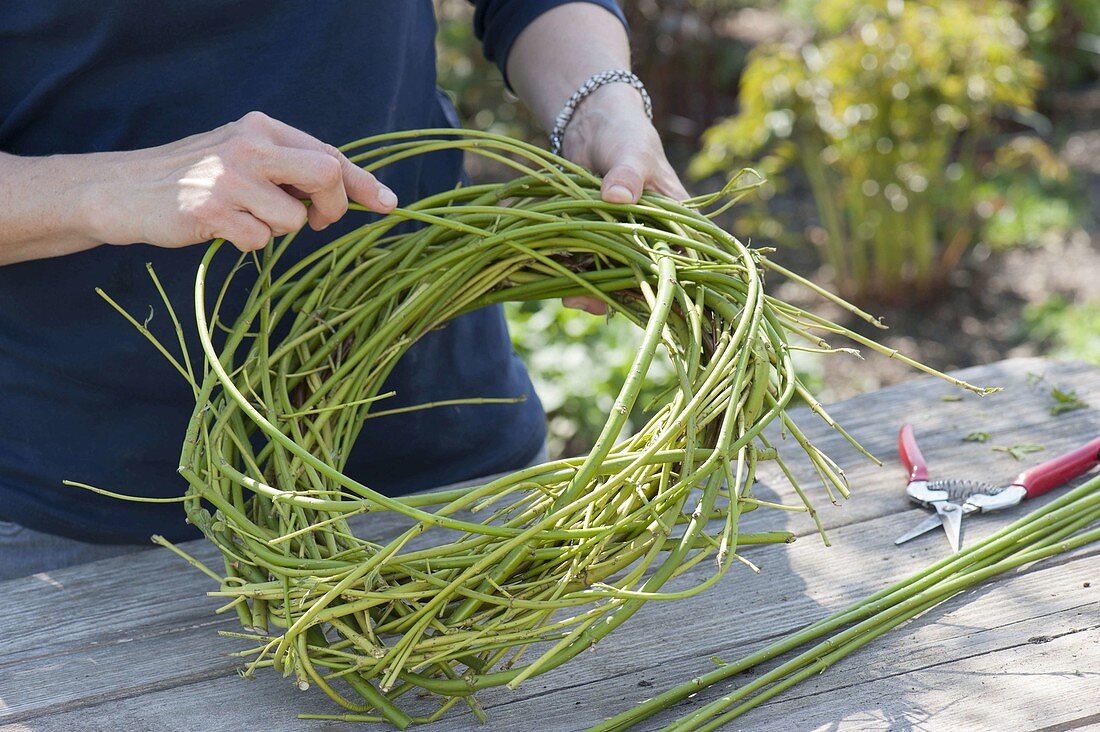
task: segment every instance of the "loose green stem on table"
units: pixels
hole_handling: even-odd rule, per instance
[[[889,630],[943,602],[966,589],[1012,569],[1100,540],[1100,527],[1088,528],[1100,521],[1100,476],[1091,480],[970,547],[746,657],[709,672],[662,693],[625,712],[591,728],[590,732],[625,730],[700,691],[835,632],[840,631],[778,667],[667,726],[668,732],[715,729],[808,677],[818,673]]]

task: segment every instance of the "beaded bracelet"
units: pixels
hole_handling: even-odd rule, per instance
[[[606,84],[619,82],[628,84],[638,90],[642,98],[646,115],[652,120],[652,101],[641,80],[633,73],[627,70],[618,69],[600,72],[589,77],[568,100],[557,117],[552,131],[549,137],[550,141],[550,152],[556,155],[561,153],[565,130],[572,118],[580,102],[595,91]]]

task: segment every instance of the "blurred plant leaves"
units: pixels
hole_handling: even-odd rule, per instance
[[[528,366],[537,391],[549,416],[549,452],[555,456],[580,454],[590,449],[605,422],[640,344],[643,331],[624,317],[604,318],[566,307],[555,301],[508,304],[506,308],[514,348]],[[674,372],[666,354],[659,349],[626,427],[627,434],[642,426],[647,417],[643,409],[674,384]]]
[[[996,177],[1001,188],[1016,171],[1037,172],[1041,186],[1016,191],[1020,203],[998,221],[1003,237],[1012,236],[1046,213],[1026,204],[1058,195],[1046,183],[1065,181],[1069,173],[1037,136],[995,154],[999,119],[1035,119],[1035,96],[1043,81],[1040,66],[1027,56],[1028,36],[1016,21],[1014,5],[998,0],[945,0],[941,2],[824,0],[814,10],[821,31],[810,44],[771,43],[754,49],[741,81],[739,114],[716,124],[704,135],[702,152],[692,161],[691,173],[698,177],[732,169],[761,157],[765,174],[780,173],[794,163],[807,176],[822,226],[814,241],[838,278],[836,284],[849,298],[895,302],[921,298],[935,292],[964,251],[984,233],[984,224],[1009,203],[980,184]],[[1073,226],[1074,211],[1067,205],[1039,225]],[[1007,216],[1022,211],[1031,216],[1025,226]],[[986,217],[978,216],[977,206],[987,200]]]

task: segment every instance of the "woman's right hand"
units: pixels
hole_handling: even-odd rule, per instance
[[[307,223],[319,231],[345,215],[349,199],[381,214],[391,211],[397,204],[396,195],[373,176],[352,163],[334,147],[262,113],[253,112],[220,128],[159,147],[104,155],[99,164],[99,177],[86,196],[90,232],[98,241],[118,245],[143,242],[163,247],[181,247],[223,237],[244,252],[263,248],[272,237],[295,231]],[[312,201],[308,209],[302,199]]]

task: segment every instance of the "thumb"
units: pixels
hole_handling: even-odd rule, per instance
[[[609,203],[636,203],[642,194],[646,179],[642,171],[645,167],[632,160],[624,160],[613,165],[603,179],[601,194],[603,200]]]

